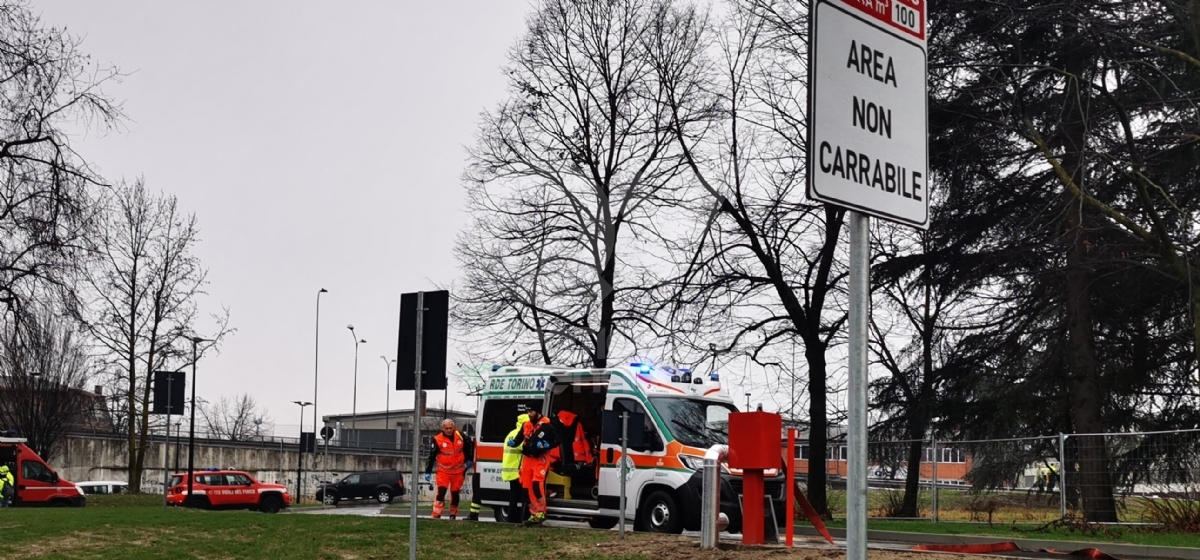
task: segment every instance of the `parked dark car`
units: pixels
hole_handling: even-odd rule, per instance
[[[405,495],[405,487],[399,472],[391,469],[381,471],[367,471],[349,474],[338,482],[322,484],[316,492],[316,498],[328,505],[335,505],[343,500],[374,499],[383,504],[390,503],[394,498]]]

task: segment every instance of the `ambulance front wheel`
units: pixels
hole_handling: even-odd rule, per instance
[[[643,530],[649,532],[679,534],[683,532],[683,518],[675,500],[669,493],[662,491],[655,491],[646,499],[639,514]]]

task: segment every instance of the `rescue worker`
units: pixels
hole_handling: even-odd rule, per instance
[[[525,438],[521,428],[530,421],[528,413],[522,413],[517,418],[515,429],[509,432],[505,439],[505,446],[503,450],[501,479],[509,484],[510,492],[507,519],[512,523],[521,523],[525,518],[526,501],[524,497],[527,493],[521,482],[522,444]]]
[[[1049,464],[1046,475],[1046,484],[1047,492],[1053,493],[1054,491],[1059,479],[1058,464]]]
[[[522,431],[524,438],[522,445],[521,476],[522,486],[528,490],[530,518],[526,521],[526,525],[534,525],[544,522],[546,509],[546,492],[545,481],[551,462],[559,456],[557,432],[546,418],[535,410],[528,411],[529,421],[524,424]]]
[[[15,495],[16,489],[12,473],[7,465],[0,465],[0,507],[9,507],[13,498]]]
[[[473,442],[462,435],[457,429],[453,420],[447,419],[441,423],[441,432],[434,437],[425,471],[425,480],[429,481],[435,462],[437,466],[436,481],[437,492],[432,512],[432,518],[440,519],[444,510],[445,491],[449,490],[451,499],[449,519],[456,519],[460,497],[460,491],[465,479],[465,472],[473,465],[474,451]]]

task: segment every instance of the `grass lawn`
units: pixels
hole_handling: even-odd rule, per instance
[[[246,511],[199,511],[162,507],[161,496],[147,495],[90,496],[87,508],[17,508],[0,510],[0,558],[93,559],[191,558],[200,559],[261,558],[402,560],[408,557],[408,520],[401,516],[372,517],[301,514],[271,515]],[[578,559],[599,558],[672,560],[676,558],[714,558],[726,556],[700,554],[693,539],[682,540],[631,533],[625,544],[618,544],[616,532],[547,528],[526,528],[500,524],[419,520],[420,557],[447,560],[463,558]],[[1110,528],[1093,533],[1063,527],[1042,533],[1036,525],[943,523],[874,519],[868,523],[872,530],[985,535],[994,535],[999,540],[1021,538],[1134,543],[1163,546],[1200,547],[1200,534],[1162,534],[1131,528]]]
[[[1058,493],[1041,493],[1021,491],[1011,492],[1002,491],[977,493],[956,489],[941,489],[939,493],[938,517],[941,522],[991,522],[997,525],[1023,524],[1039,526],[1059,520],[1061,513]],[[1140,497],[1123,497],[1117,496],[1117,516],[1123,523],[1153,523],[1157,521],[1148,507],[1150,503],[1162,500]],[[903,490],[872,488],[868,493],[868,515],[873,518],[887,518],[889,511],[896,511],[902,502]],[[830,510],[835,518],[844,517],[846,513],[845,492],[841,490],[830,490],[827,495]],[[931,518],[932,502],[932,491],[920,490],[917,501],[920,517],[927,519]]]
[[[408,522],[404,517],[370,517],[292,514],[273,515],[244,511],[197,511],[172,508],[163,511],[160,496],[100,496],[84,508],[17,508],[0,510],[0,558],[93,559],[188,558],[408,559]],[[484,523],[419,521],[421,558],[612,558],[645,559],[645,555],[607,556],[596,553],[597,545],[617,538],[614,533],[547,528],[521,528]]]
[[[1021,538],[1045,540],[1079,541],[1101,543],[1106,542],[1175,547],[1200,548],[1200,534],[1165,533],[1146,527],[1094,526],[1089,527],[1073,526],[1010,523],[1004,524],[941,522],[869,519],[868,530],[937,534],[995,536],[998,540]],[[827,523],[832,527],[845,527],[844,518]]]

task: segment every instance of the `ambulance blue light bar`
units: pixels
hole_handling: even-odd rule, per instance
[[[710,374],[710,380],[716,382],[717,382],[721,379],[719,379],[719,374],[714,372]]]

